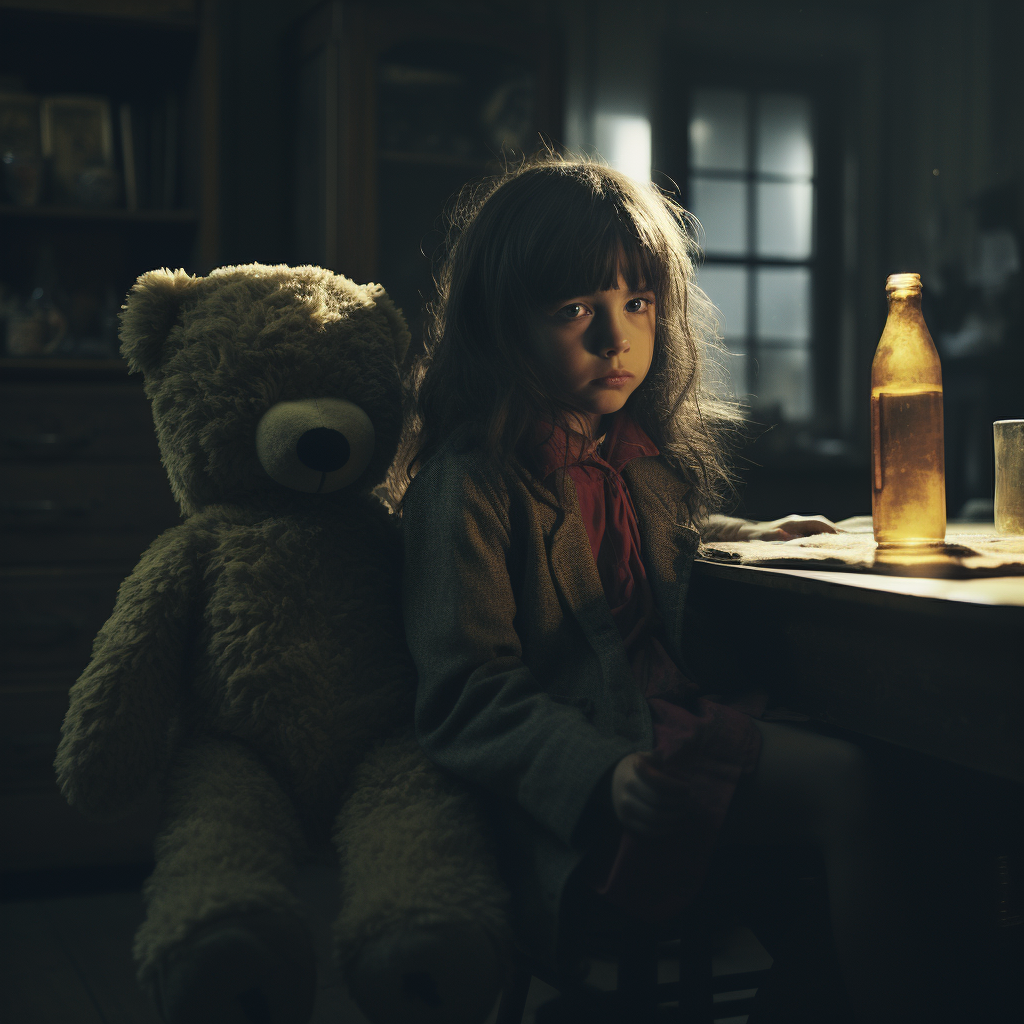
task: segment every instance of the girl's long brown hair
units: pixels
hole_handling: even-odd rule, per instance
[[[562,299],[614,287],[619,272],[630,289],[653,288],[657,323],[652,368],[624,406],[689,484],[687,503],[694,522],[721,507],[724,495],[734,493],[726,455],[740,419],[737,407],[717,397],[721,384],[716,309],[695,283],[689,215],[653,185],[645,185],[592,160],[566,159],[548,154],[463,191],[456,205],[447,253],[439,274],[437,300],[429,306],[426,350],[411,374],[412,411],[388,484],[390,499],[397,506],[415,470],[451,437],[480,450],[499,473],[512,457],[526,462],[538,421],[568,426],[570,409],[539,374],[530,343],[538,310]]]

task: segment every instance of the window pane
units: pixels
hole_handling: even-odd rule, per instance
[[[649,182],[651,169],[651,123],[646,117],[604,113],[597,113],[595,127],[597,148],[612,167],[642,182]]]
[[[698,269],[697,282],[719,309],[720,333],[727,341],[744,339],[747,334],[747,280],[748,270],[744,267],[705,265]]]
[[[753,389],[756,406],[762,409],[778,408],[784,420],[797,420],[809,417],[811,413],[811,373],[809,350],[802,348],[775,348],[759,350],[755,362],[755,378]]]
[[[757,172],[804,176],[811,176],[814,169],[810,103],[806,97],[778,94],[764,94],[758,98],[756,133],[757,143],[756,168]]]
[[[705,386],[718,397],[744,399],[749,393],[747,378],[748,355],[742,342],[735,342],[723,348],[717,348],[706,356],[702,376]],[[732,344],[742,347],[733,351]]]
[[[703,359],[702,380],[709,393],[722,398],[745,398],[749,392],[747,384],[747,365],[748,357],[745,346],[742,342],[735,342],[725,346],[718,346],[705,352]],[[735,351],[733,345],[739,346]]]
[[[748,106],[745,94],[738,91],[712,90],[698,90],[693,94],[689,129],[690,163],[693,168],[742,171],[748,169]]]
[[[757,251],[759,255],[803,259],[810,258],[812,245],[813,186],[809,183],[760,183],[756,185],[757,223]]]
[[[746,186],[744,182],[726,181],[695,177],[691,179],[691,211],[701,223],[704,229],[702,245],[706,252],[730,255],[745,255],[748,251],[748,239],[746,205]]]
[[[755,270],[756,320],[757,337],[766,344],[806,342],[810,336],[811,309],[811,277],[809,269],[804,267],[792,268],[767,267]]]
[[[740,351],[734,352],[730,350],[724,367],[727,377],[727,393],[734,398],[745,398],[749,393],[749,388],[747,382],[747,374],[748,354]]]

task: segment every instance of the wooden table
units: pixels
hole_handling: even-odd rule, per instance
[[[774,702],[829,724],[1021,784],[1024,777],[1024,576],[953,580],[900,577],[870,573],[758,568],[698,560],[694,567],[685,620],[692,670],[699,679],[720,680],[735,688],[767,691]]]
[[[684,624],[689,671],[713,690],[768,692],[772,703],[807,715],[874,749],[883,767],[894,848],[911,852],[901,866],[903,887],[924,944],[921,954],[929,972],[921,993],[923,1019],[942,1024],[1018,1019],[1024,1011],[1018,981],[1024,917],[1020,868],[1024,861],[1024,743],[1024,576],[960,580],[898,577],[871,573],[753,567],[699,560],[694,565]]]

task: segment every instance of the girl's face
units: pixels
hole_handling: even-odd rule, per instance
[[[593,437],[599,436],[602,417],[618,412],[647,375],[653,357],[656,321],[655,296],[651,290],[631,291],[620,273],[614,288],[565,299],[541,311],[532,349],[543,367],[543,373],[578,414],[579,424]]]

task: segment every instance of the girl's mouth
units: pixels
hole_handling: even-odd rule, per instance
[[[634,375],[630,372],[625,370],[621,370],[609,374],[603,377],[596,379],[593,383],[602,387],[614,388],[621,387],[633,379]]]

